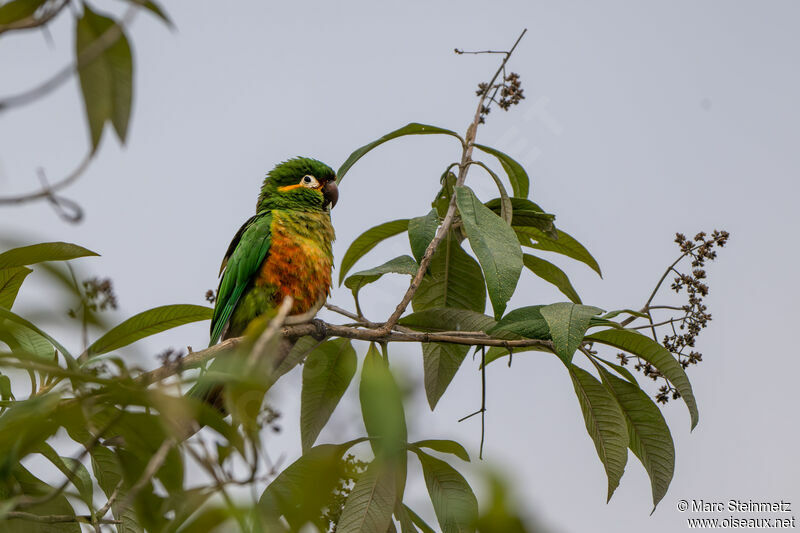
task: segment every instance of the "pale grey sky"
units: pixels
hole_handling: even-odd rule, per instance
[[[606,481],[562,363],[547,354],[519,355],[511,369],[500,363],[489,368],[486,462],[514,479],[523,505],[560,532],[615,531],[670,533],[686,530],[686,514],[675,510],[679,499],[789,501],[800,507],[796,381],[800,369],[793,334],[798,320],[795,233],[800,221],[795,205],[800,164],[800,75],[800,5],[791,1],[717,1],[694,2],[416,2],[244,2],[174,1],[165,6],[178,27],[174,34],[148,15],[139,15],[131,29],[136,61],[135,105],[128,145],[121,149],[108,131],[98,157],[83,179],[65,193],[87,210],[83,225],[66,225],[44,204],[0,210],[0,235],[26,233],[31,241],[64,240],[87,246],[104,257],[80,262],[93,273],[113,277],[122,305],[119,317],[167,303],[201,303],[205,290],[214,286],[220,259],[237,227],[251,214],[262,176],[277,162],[293,155],[311,155],[337,168],[353,149],[413,120],[463,131],[474,113],[474,87],[494,70],[497,56],[455,56],[451,49],[507,48],[524,26],[529,29],[509,67],[521,75],[527,99],[509,114],[494,110],[477,137],[523,161],[533,179],[532,198],[557,216],[557,224],[583,242],[603,267],[604,280],[582,265],[555,259],[570,275],[584,302],[608,309],[640,306],[674,253],[673,233],[725,228],[733,237],[710,270],[712,322],[698,341],[705,361],[689,372],[700,407],[700,424],[691,434],[685,405],[672,401],[664,410],[677,445],[674,483],[652,517],[648,477],[633,455],[612,502],[605,504]],[[345,178],[333,217],[338,237],[334,251],[338,261],[353,238],[368,227],[387,220],[425,214],[443,168],[459,154],[453,139],[428,137],[400,139],[369,154]],[[36,186],[35,168],[42,166],[54,180],[78,163],[89,140],[75,80],[38,103],[0,116],[0,192],[23,192]],[[71,24],[66,16],[52,27],[54,48],[38,33],[0,40],[0,96],[25,89],[66,63],[73,53]],[[461,440],[477,456],[479,421],[455,422],[479,406],[479,375],[468,359],[433,414],[421,403],[410,422],[413,435]],[[295,372],[280,386],[278,403],[285,415],[283,435],[269,444],[274,455],[296,456],[299,377]],[[365,312],[375,320],[388,315],[408,280],[389,276],[362,292]],[[515,306],[564,300],[554,289],[526,275],[511,303]],[[151,339],[152,354],[168,346],[207,343],[207,325],[202,323]],[[343,409],[323,439],[349,438],[363,427],[354,410]],[[381,245],[357,265],[367,269],[408,250],[401,237]],[[413,348],[398,347],[391,358],[419,384],[421,357]],[[484,198],[494,195],[492,182],[474,172],[468,182]],[[407,493],[412,504],[424,501],[424,486],[418,477]],[[352,308],[348,290],[335,290],[333,302]],[[23,309],[41,308],[42,302],[23,290]],[[121,4],[98,0],[93,5],[118,11]]]

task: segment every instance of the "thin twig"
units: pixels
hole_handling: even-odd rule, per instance
[[[508,54],[508,52],[506,51],[485,50],[479,51],[467,51],[456,48],[454,50],[455,53],[460,55],[467,54]]]
[[[668,266],[658,281],[655,287],[651,293],[648,299],[645,303],[640,312],[649,314],[649,309],[654,309],[657,307],[651,307],[650,305],[667,277],[677,264],[701,246],[702,244],[695,246],[680,255],[673,263]],[[633,322],[637,317],[635,316],[631,316],[619,323],[624,327]],[[650,321],[652,322],[652,317],[650,317]]]
[[[121,479],[116,486],[107,500],[106,504],[97,511],[95,515],[98,519],[102,519],[108,512],[114,503],[119,494],[119,492],[123,484],[123,480]]]
[[[482,459],[485,437],[485,424],[486,402],[486,375],[485,352],[485,347],[481,346],[481,393],[482,397],[481,402],[481,437],[479,453],[479,459]]]

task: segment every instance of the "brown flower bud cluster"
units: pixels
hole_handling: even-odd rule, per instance
[[[82,306],[86,312],[87,310],[92,312],[105,311],[109,309],[116,310],[118,306],[117,298],[113,286],[113,281],[109,278],[101,278],[93,277],[82,282],[83,293],[81,296],[81,305],[76,309],[71,309],[66,313],[72,318],[76,318]]]
[[[676,233],[675,240],[682,254],[674,265],[669,268],[675,275],[670,288],[678,294],[683,293],[687,296],[687,303],[679,308],[663,306],[671,309],[680,310],[683,314],[655,325],[652,319],[650,327],[656,339],[657,327],[669,327],[671,331],[662,337],[662,345],[674,354],[679,363],[685,369],[702,361],[702,353],[694,349],[696,344],[696,339],[702,329],[706,328],[712,317],[704,300],[709,293],[705,268],[706,262],[715,260],[717,256],[716,247],[723,248],[729,238],[729,232],[714,230],[710,235],[701,231],[691,240],[681,233]],[[667,403],[670,398],[677,399],[681,396],[668,380],[651,364],[638,358],[634,368],[653,380],[664,379],[665,384],[660,387],[655,399],[660,403]],[[691,259],[690,272],[681,272],[676,268],[683,259]],[[616,355],[622,365],[626,365],[631,358],[623,353]],[[652,310],[660,306],[648,306]]]
[[[109,308],[116,311],[118,304],[116,296],[114,292],[112,280],[108,278],[101,279],[94,277],[83,282],[84,291],[87,302],[87,307],[93,311],[104,311]]]
[[[477,97],[483,97],[493,90],[491,96],[486,97],[486,104],[481,107],[479,118],[479,123],[485,123],[485,116],[490,113],[492,103],[496,104],[503,110],[508,111],[511,106],[519,104],[521,100],[525,98],[522,87],[519,74],[512,72],[503,76],[501,83],[490,85],[486,83],[479,83],[476,93]]]

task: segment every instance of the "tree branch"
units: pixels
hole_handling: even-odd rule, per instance
[[[7,513],[6,518],[13,519],[18,519],[42,523],[82,523],[91,524],[92,520],[90,516],[82,515],[37,515],[32,513],[17,511],[12,511]],[[96,522],[104,524],[117,524],[122,523],[118,520],[108,519],[100,519]]]
[[[455,217],[456,205],[456,195],[454,194],[450,202],[445,217],[434,238],[428,246],[420,262],[419,268],[411,282],[403,298],[381,329],[381,333],[385,334],[393,328],[410,303],[424,276],[435,252],[441,242],[448,233]],[[455,186],[460,186],[464,184],[469,168],[477,130],[480,121],[482,108],[489,90],[488,88],[481,94],[473,120],[467,129],[457,180]],[[489,83],[487,87],[491,87],[505,67],[507,62],[527,30],[524,29],[510,50],[505,53],[505,57]]]
[[[385,324],[374,324],[374,328],[357,327],[331,324],[319,320],[326,333],[326,337],[340,337],[373,342],[436,342],[472,346],[494,346],[508,348],[536,346],[554,352],[553,342],[547,340],[533,339],[516,339],[510,340],[493,337],[480,332],[468,332],[469,336],[461,332],[426,333],[409,330],[384,332]],[[213,358],[232,350],[242,343],[243,337],[229,339],[203,350],[193,352],[187,355],[177,364],[166,365],[140,375],[136,381],[147,385],[160,381],[178,373],[179,369],[193,368],[199,366]],[[296,338],[319,333],[319,327],[312,323],[307,323],[283,327],[280,332],[285,338]]]

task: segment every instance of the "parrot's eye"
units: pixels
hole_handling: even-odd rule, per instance
[[[318,180],[313,176],[309,175],[305,175],[301,180],[300,183],[302,186],[310,188],[318,188],[319,184]]]

